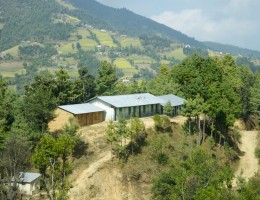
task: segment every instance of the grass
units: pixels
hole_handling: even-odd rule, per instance
[[[18,49],[19,45],[15,46],[11,48],[4,51],[4,53],[8,53],[14,57],[18,57],[19,55],[19,50]]]
[[[66,17],[67,17],[71,20],[76,22],[80,22],[81,20],[73,16],[67,15],[66,13]]]
[[[60,47],[57,48],[57,51],[63,54],[74,53],[76,53],[77,52],[76,47],[76,42],[65,42],[67,43],[62,43],[61,42]],[[75,47],[73,50],[72,45],[73,43]]]
[[[94,31],[93,29],[93,33],[95,33],[97,37],[101,44],[102,45],[107,45],[111,47],[115,47],[116,45],[114,44],[112,39],[109,33],[105,32],[101,32],[101,31],[95,29]]]
[[[142,46],[140,40],[137,38],[125,37],[127,38],[117,38],[120,43],[122,47],[128,47],[133,46],[138,48],[142,48]]]
[[[23,64],[24,63],[15,61],[11,61],[9,62],[5,62],[0,64],[0,74],[4,77],[11,77],[11,78],[15,77],[16,72],[17,74],[21,74],[25,73],[25,69],[23,68]]]
[[[85,37],[90,36],[90,34],[88,30],[83,28],[79,28],[76,33],[80,35],[84,38],[87,38]]]
[[[130,68],[123,68],[122,70],[124,74],[125,77],[133,77],[134,74],[138,73],[138,70],[137,70],[133,68],[132,69]]]
[[[133,69],[134,68],[130,63],[130,62],[123,58],[118,58],[114,61],[114,65],[119,68],[124,69]]]
[[[62,0],[56,0],[57,2],[66,8],[70,9],[71,10],[77,9],[73,6],[73,5],[69,3]]]
[[[134,60],[134,63],[137,64],[152,64],[154,62],[153,59],[148,56],[134,55],[132,55],[127,58]]]
[[[182,60],[186,58],[186,56],[183,52],[183,49],[181,48],[179,48],[172,51],[173,52],[168,53],[168,56],[170,56],[180,60]]]
[[[89,31],[83,28],[79,28],[76,32],[72,33],[70,38],[69,41],[70,42],[65,42],[60,44],[60,45],[61,46],[56,49],[63,54],[74,53],[75,53],[77,52],[76,45],[78,41],[82,49],[86,51],[89,50],[93,50],[96,45],[97,47],[97,43],[93,40],[86,37],[90,35],[89,32]],[[82,39],[78,40],[76,36],[77,36],[77,34],[82,36]],[[74,49],[73,50],[72,45],[74,45]]]
[[[1,30],[4,26],[4,24],[0,23],[0,28]]]
[[[162,60],[160,61],[161,65],[169,65],[170,63],[170,61],[168,60]]]
[[[93,40],[87,38],[85,39],[86,38],[79,40],[79,42],[81,46],[82,49],[85,50],[89,50],[95,48],[97,45],[97,43]]]
[[[4,51],[4,53],[8,53],[14,57],[16,57],[16,59],[19,55],[19,49],[18,49],[20,45],[17,45],[13,47]],[[43,44],[35,42],[33,42],[28,45],[38,45],[42,47],[45,46]]]

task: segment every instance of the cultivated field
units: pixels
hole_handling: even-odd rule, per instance
[[[0,63],[0,74],[4,77],[8,77],[12,78],[15,77],[16,72],[18,74],[20,74],[25,73],[25,69],[23,68],[23,64],[22,62],[12,61],[8,61],[10,62],[6,62]]]

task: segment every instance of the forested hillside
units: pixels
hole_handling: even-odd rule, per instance
[[[87,13],[92,15],[99,19],[103,19],[114,30],[122,32],[124,34],[129,34],[135,36],[139,36],[143,34],[151,34],[158,35],[162,37],[170,38],[171,40],[175,40],[187,44],[198,47],[204,47],[203,43],[199,42],[194,39],[189,37],[178,31],[172,29],[166,26],[153,21],[149,19],[136,14],[126,9],[117,9],[102,5],[96,1],[92,0],[70,0],[76,7],[81,8]]]
[[[43,41],[48,37],[54,40],[64,40],[68,39],[70,31],[73,29],[69,24],[55,22],[56,14],[62,12],[63,8],[55,1],[51,0],[47,1],[39,1],[27,0],[23,1],[15,0],[8,1],[0,0],[1,7],[0,8],[0,22],[3,26],[0,32],[0,51],[2,51],[12,47],[18,44],[22,41],[30,40],[39,41]]]

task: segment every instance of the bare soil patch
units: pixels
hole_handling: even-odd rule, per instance
[[[235,172],[235,178],[233,182],[233,186],[236,186],[237,178],[237,177],[242,176],[246,181],[250,178],[254,176],[257,171],[258,171],[259,167],[257,158],[255,156],[255,150],[257,146],[258,140],[257,142],[258,136],[258,132],[256,131],[241,131],[241,143],[239,146],[240,149],[243,153],[242,157],[241,155],[239,161],[237,170]]]

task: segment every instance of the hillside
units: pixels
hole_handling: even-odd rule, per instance
[[[250,56],[250,58],[240,60],[239,64],[249,64],[251,69],[258,71],[260,63],[258,57],[259,52],[215,43],[202,43],[179,32],[149,19],[136,14],[126,9],[116,9],[101,4],[93,0],[84,1],[80,0],[63,1],[59,0],[38,1],[28,0],[21,1],[17,0],[6,1],[0,0],[1,5],[0,10],[0,75],[8,79],[10,84],[15,86],[17,84],[19,93],[23,93],[23,86],[31,80],[36,74],[48,70],[53,73],[60,67],[64,67],[69,73],[74,78],[78,76],[78,70],[83,67],[87,67],[89,71],[92,75],[96,76],[101,61],[105,60],[113,64],[117,69],[118,78],[150,79],[157,74],[159,66],[164,65],[172,66],[179,63],[184,59],[192,54],[197,53],[206,56],[222,56],[226,53],[233,53],[235,56],[240,55]]]
[[[248,57],[252,57],[254,56],[259,57],[260,53],[259,51],[256,51],[244,48],[237,47],[233,45],[221,44],[222,43],[210,42],[203,42],[207,47],[213,51],[220,51],[224,53],[228,53],[234,55],[240,55]]]
[[[152,34],[178,41],[187,44],[198,47],[204,47],[203,43],[199,42],[192,38],[191,38],[180,32],[172,29],[164,25],[158,23],[142,16],[136,14],[124,8],[122,9],[117,9],[103,5],[98,2],[94,0],[70,0],[76,8],[80,8],[87,13],[90,14],[98,19],[103,20],[110,26],[108,27],[123,33],[135,36],[139,36],[143,34]]]

